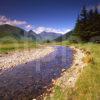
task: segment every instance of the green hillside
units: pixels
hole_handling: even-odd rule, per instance
[[[32,48],[36,47],[36,43],[35,40],[30,39],[30,36],[29,38],[27,34],[29,34],[24,30],[15,26],[13,26],[5,24],[6,25],[0,25],[0,53],[6,52],[14,50],[25,49]]]
[[[73,33],[73,31],[71,31],[55,39],[54,41],[60,42],[68,39]]]
[[[23,29],[13,26],[5,24],[6,25],[0,25],[0,39],[3,38],[8,37],[8,36],[13,38],[16,39],[22,39],[20,38],[24,37],[24,35],[25,31]]]

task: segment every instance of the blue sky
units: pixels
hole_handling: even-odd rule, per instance
[[[5,20],[9,19],[9,23],[15,21],[16,25],[25,28],[27,30],[33,29],[33,30],[38,32],[41,31],[45,30],[50,31],[66,32],[67,31],[74,28],[76,19],[78,14],[79,14],[80,10],[81,9],[83,5],[85,5],[89,7],[91,7],[95,5],[100,5],[100,1],[98,0],[0,0],[0,19],[3,16],[5,16]],[[20,23],[17,25],[17,21],[22,22],[22,24]],[[0,21],[2,21],[1,19]],[[1,23],[2,25],[2,22]]]

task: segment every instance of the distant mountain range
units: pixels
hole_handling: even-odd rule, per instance
[[[40,36],[31,30],[27,32],[27,37],[31,39],[31,40],[40,41],[42,40]]]
[[[43,41],[48,40],[52,41],[53,40],[61,36],[61,34],[52,32],[46,32],[44,31],[39,34],[39,35]]]
[[[31,30],[29,31],[28,32],[23,29],[19,28],[20,27],[13,26],[6,24],[2,25],[0,25],[0,39],[3,38],[7,38],[8,37],[18,40],[24,40],[22,39],[26,40],[26,39],[34,41],[43,41],[50,40],[51,41],[61,36],[62,35],[57,33],[51,32],[46,32],[44,31],[39,34],[37,34]]]
[[[68,39],[73,33],[73,31],[69,31],[71,32],[68,32],[65,34],[53,40],[59,42],[60,42]]]

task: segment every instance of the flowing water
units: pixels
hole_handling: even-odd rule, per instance
[[[73,52],[70,48],[62,46],[54,46],[55,51],[44,57],[34,61],[28,62],[28,63],[16,66],[13,70],[9,69],[4,72],[0,75],[0,100],[32,100],[32,98],[36,98],[43,94],[50,85],[52,83],[52,79],[57,79],[55,78],[61,77],[62,69],[66,69],[70,67],[72,63],[73,59]]]

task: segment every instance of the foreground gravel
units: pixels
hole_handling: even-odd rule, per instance
[[[0,73],[5,70],[9,68],[13,68],[17,65],[23,64],[37,59],[41,59],[40,58],[45,56],[48,55],[48,54],[53,52],[54,50],[54,48],[52,47],[42,47],[44,48],[40,47],[42,48],[34,49],[27,50],[12,52],[14,53],[10,53],[3,55],[0,56]]]

